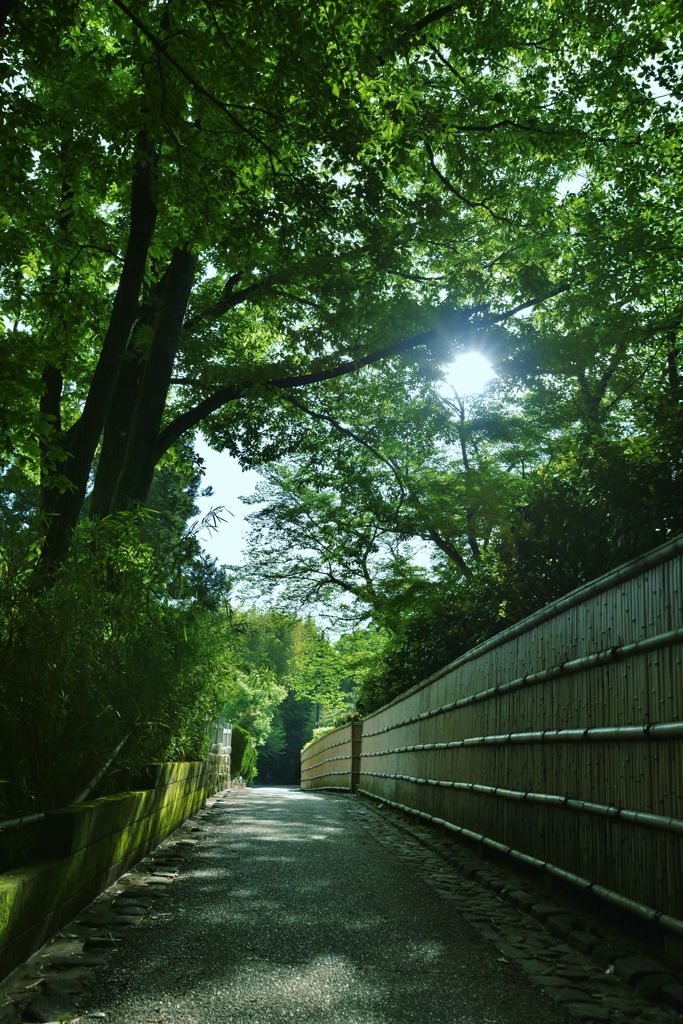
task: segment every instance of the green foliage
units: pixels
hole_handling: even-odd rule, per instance
[[[585,581],[654,546],[683,529],[683,388],[676,330],[634,337],[629,345],[588,349],[575,339],[546,338],[546,315],[527,318],[506,358],[497,357],[498,381],[477,400],[447,399],[427,379],[419,386],[411,369],[387,369],[308,404],[316,418],[297,454],[266,470],[256,500],[264,504],[252,517],[253,533],[243,580],[257,590],[276,587],[294,612],[315,602],[344,628],[370,618],[377,650],[361,655],[359,708],[367,713],[501,629]],[[312,677],[323,650],[305,659],[304,679]],[[333,647],[359,636],[354,629]],[[560,346],[571,360],[557,358]]]
[[[30,476],[52,509],[46,532],[60,534],[46,553],[63,551],[81,506],[97,450],[116,483],[128,478],[112,453],[120,445],[130,467],[143,457],[132,420],[150,442],[139,488],[109,497],[99,515],[145,498],[152,467],[179,437],[189,438],[200,423],[211,443],[253,464],[284,456],[296,446],[299,386],[325,396],[326,382],[384,356],[423,365],[471,342],[513,344],[525,333],[514,309],[544,308],[529,356],[553,343],[557,325],[583,349],[615,350],[676,322],[682,303],[671,271],[679,262],[680,115],[675,96],[681,48],[673,5],[571,2],[431,10],[425,0],[403,4],[374,0],[358,16],[357,4],[322,5],[279,0],[271,5],[123,5],[75,0],[50,19],[35,0],[13,7],[4,44],[6,157],[0,162],[0,293],[6,342],[0,364],[0,459]],[[165,351],[166,378],[151,372],[159,306],[170,285],[171,253],[191,250],[198,258],[187,309]],[[142,241],[132,202],[133,183],[141,167],[153,167],[155,210],[149,241]],[[133,311],[121,338],[111,329],[114,293]],[[131,284],[120,268],[134,251],[143,269]],[[154,402],[136,401],[144,380],[158,381]],[[553,358],[572,361],[560,343]]]
[[[283,694],[300,701],[290,721],[304,734],[312,706],[322,705],[325,726],[358,706],[370,709],[466,648],[570,587],[681,529],[683,413],[679,337],[683,313],[679,11],[671,2],[597,4],[582,0],[431,8],[425,0],[326,5],[279,0],[267,5],[69,3],[54,11],[30,0],[13,6],[3,44],[4,146],[0,155],[0,522],[5,550],[0,591],[4,778],[6,811],[67,800],[129,727],[142,720],[127,748],[131,770],[150,757],[199,755],[203,717],[219,706],[277,760],[289,749]],[[213,446],[267,470],[245,581],[261,592],[280,594],[287,611],[266,621],[225,605],[225,581],[184,526],[198,478],[188,449],[198,426]],[[481,403],[445,402],[433,388],[441,367],[458,350],[475,346],[489,354],[500,380]],[[172,271],[179,254],[198,266],[173,332],[159,310],[175,296]],[[331,607],[347,632],[334,643],[309,616]],[[140,520],[106,517],[141,501],[157,512]],[[154,216],[139,197],[145,175],[153,178]],[[75,524],[94,506],[101,527]]]
[[[257,752],[252,738],[248,732],[239,726],[233,725],[232,738],[231,765],[231,774],[232,778],[242,777],[246,783],[250,784],[257,772]]]
[[[70,555],[49,587],[37,586],[31,564],[12,557],[6,546],[0,564],[0,656],[3,664],[0,697],[0,816],[53,808],[72,801],[127,736],[126,743],[103,783],[109,790],[123,787],[151,761],[202,759],[205,753],[207,718],[215,716],[225,701],[235,642],[231,631],[215,609],[188,596],[169,597],[167,561],[139,538],[149,519],[140,512],[98,524],[83,522]],[[173,589],[177,595],[184,565],[179,561]]]
[[[259,750],[259,767],[258,782],[266,784],[281,784],[296,785],[300,779],[300,750],[310,737],[315,719],[315,705],[305,697],[298,697],[290,691],[285,699],[276,710],[273,730],[264,747]]]

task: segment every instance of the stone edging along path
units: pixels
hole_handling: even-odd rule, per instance
[[[130,928],[144,924],[145,920],[165,914],[164,901],[186,857],[197,844],[211,841],[211,808],[225,806],[222,794],[216,794],[205,802],[207,810],[199,810],[135,867],[99,896],[47,944],[0,983],[0,1024],[14,1024],[21,1021],[43,1024],[47,1022],[97,1020],[105,1015],[93,1011],[89,1003],[89,992],[95,977],[95,971],[109,962]]]
[[[498,946],[501,961],[517,963],[538,986],[581,1021],[620,1024],[670,1024],[683,1018],[683,987],[681,973],[629,947],[629,940],[583,923],[561,897],[539,897],[529,885],[513,874],[479,861],[451,839],[442,839],[435,830],[407,823],[381,800],[378,805],[366,798],[352,796],[350,812],[384,844],[413,866],[417,876],[433,888],[484,936]]]

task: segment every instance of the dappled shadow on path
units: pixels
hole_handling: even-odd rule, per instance
[[[281,787],[264,787],[232,797],[224,809],[214,808],[212,838],[195,850],[188,873],[177,883],[168,914],[130,938],[107,987],[100,992],[101,1010],[120,1024],[143,1020],[200,1024],[247,1021],[262,1024],[293,1020],[334,1024],[388,1024],[392,1022],[500,1022],[504,1024],[549,1024],[567,1019],[522,976],[511,987],[509,974],[501,971],[497,951],[416,876],[357,816],[358,799],[330,794],[311,794]],[[397,847],[404,841],[397,831]]]

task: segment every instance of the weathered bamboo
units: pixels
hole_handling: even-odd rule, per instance
[[[683,536],[562,598],[476,648],[363,721],[361,786],[367,793],[473,835],[571,878],[581,879],[604,898],[640,906],[659,920],[683,918],[683,667]],[[314,762],[352,751],[329,733],[341,746],[324,754],[322,745],[304,752],[302,779],[320,773],[317,785],[339,781],[322,773],[347,766]]]
[[[412,807],[382,798],[382,802],[399,810],[403,813],[412,814],[433,825],[461,835],[479,844],[511,857],[530,867],[542,870],[586,892],[592,892],[600,898],[633,914],[638,917],[659,925],[672,933],[683,936],[683,921],[671,917],[643,904],[625,897],[620,894],[567,871],[558,866],[531,856],[488,837],[429,814]],[[361,789],[360,792],[372,797],[376,795]]]
[[[399,779],[419,785],[425,785],[464,790],[496,797],[533,803],[541,803],[571,810],[580,811],[635,823],[644,827],[658,829],[683,836],[683,820],[642,812],[579,800],[575,800],[565,796],[506,789],[496,786],[488,786],[480,784],[447,780],[439,780],[415,777],[393,773],[365,772],[361,771],[360,776]]]
[[[314,740],[303,749],[301,760],[301,788],[306,790],[331,789],[351,791],[353,782],[353,725],[349,723]]]

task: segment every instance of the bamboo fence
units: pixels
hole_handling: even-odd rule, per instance
[[[324,789],[329,790],[352,791],[357,788],[360,763],[360,753],[361,723],[349,723],[323,735],[303,748],[301,756],[301,788],[305,790]]]
[[[683,935],[683,681],[683,540],[682,536],[580,588],[477,647],[363,721],[360,755],[360,791],[535,865]],[[350,743],[341,745],[341,729],[319,740],[315,759],[307,747],[306,789],[337,769],[337,762],[326,761],[327,775],[314,774],[323,766],[322,741],[350,755]]]

